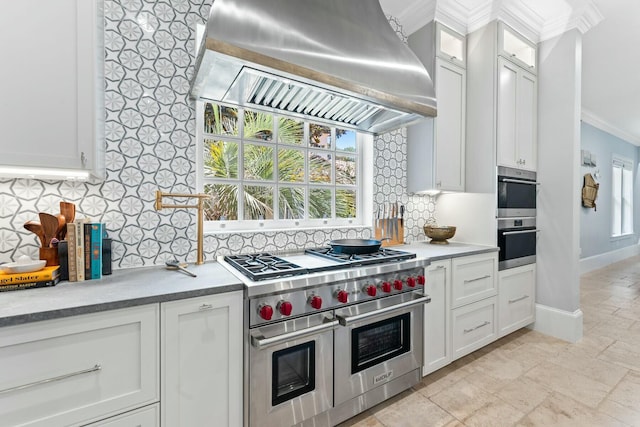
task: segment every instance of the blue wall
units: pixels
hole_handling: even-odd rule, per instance
[[[600,185],[596,202],[597,211],[583,207],[581,214],[581,233],[580,237],[581,251],[581,259],[601,254],[632,245],[637,244],[640,230],[640,183],[638,177],[638,147],[632,144],[588,124],[581,123],[581,148],[595,154],[597,167],[582,167],[582,176],[587,173],[592,173],[599,172],[599,178],[595,179]],[[611,239],[612,209],[612,175],[611,164],[614,155],[630,159],[634,165],[634,234],[627,237],[615,239]]]

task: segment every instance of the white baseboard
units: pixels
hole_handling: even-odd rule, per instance
[[[536,304],[536,320],[529,328],[560,339],[574,343],[580,340],[583,334],[583,314],[580,309],[570,312],[539,304]]]
[[[580,275],[584,274],[604,267],[611,264],[625,259],[640,254],[640,245],[634,244],[633,245],[612,251],[597,255],[581,259],[580,262]]]

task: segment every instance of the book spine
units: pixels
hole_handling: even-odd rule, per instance
[[[112,274],[112,238],[103,238],[102,257],[102,275],[108,275]]]
[[[76,234],[76,230],[75,223],[67,223],[67,234],[66,234],[68,245],[68,261],[69,281],[74,282],[78,280],[77,276],[76,255],[77,245]]]
[[[91,279],[100,279],[102,275],[102,253],[103,235],[102,237],[103,224],[99,223],[92,223],[91,226]]]
[[[76,261],[77,281],[85,281],[84,252],[84,225],[82,221],[79,221],[75,224],[76,228]]]
[[[92,243],[91,239],[92,237],[91,224],[85,222],[84,227],[84,270],[85,280],[89,280],[92,279],[92,266],[91,259],[92,247]]]
[[[23,283],[18,284],[0,285],[0,292],[5,292],[10,291],[27,289],[48,287],[55,286],[60,280],[59,276],[58,278],[52,280],[46,281],[42,281]]]
[[[46,267],[42,270],[33,272],[25,273],[4,274],[0,274],[0,285],[4,285],[24,283],[28,283],[32,282],[41,281],[51,280],[59,276],[60,276],[60,268],[56,266],[57,267]]]
[[[69,280],[69,271],[68,266],[69,268],[68,257],[68,240],[63,240],[58,243],[57,250],[58,248],[58,254],[60,269],[59,268],[60,276],[60,280]]]

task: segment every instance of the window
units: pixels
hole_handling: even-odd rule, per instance
[[[614,157],[613,161],[612,174],[612,237],[616,237],[633,233],[633,165],[631,161],[624,159]]]
[[[362,186],[362,158],[363,146],[360,135],[356,131],[255,110],[207,103],[202,107],[202,185],[204,192],[213,196],[205,210],[205,220],[222,228],[280,228],[289,226],[346,225],[361,224]]]

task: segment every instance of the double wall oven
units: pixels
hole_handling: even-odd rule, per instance
[[[497,185],[498,207],[497,212],[498,218],[497,242],[500,249],[499,254],[499,270],[511,268],[536,262],[536,247],[538,230],[536,224],[536,197],[538,184],[535,172],[498,166],[498,181]]]
[[[414,260],[415,254],[383,248],[375,260],[356,256],[337,261],[317,261],[314,253],[289,257],[266,254],[226,257],[225,263],[235,268],[240,264],[272,264],[265,272],[277,271],[286,277],[253,278],[244,272],[247,291],[245,362],[245,425],[266,427],[301,426],[332,426],[418,383],[422,365],[423,307],[431,299],[423,294],[424,276],[424,262]],[[289,267],[302,270],[286,276]]]

